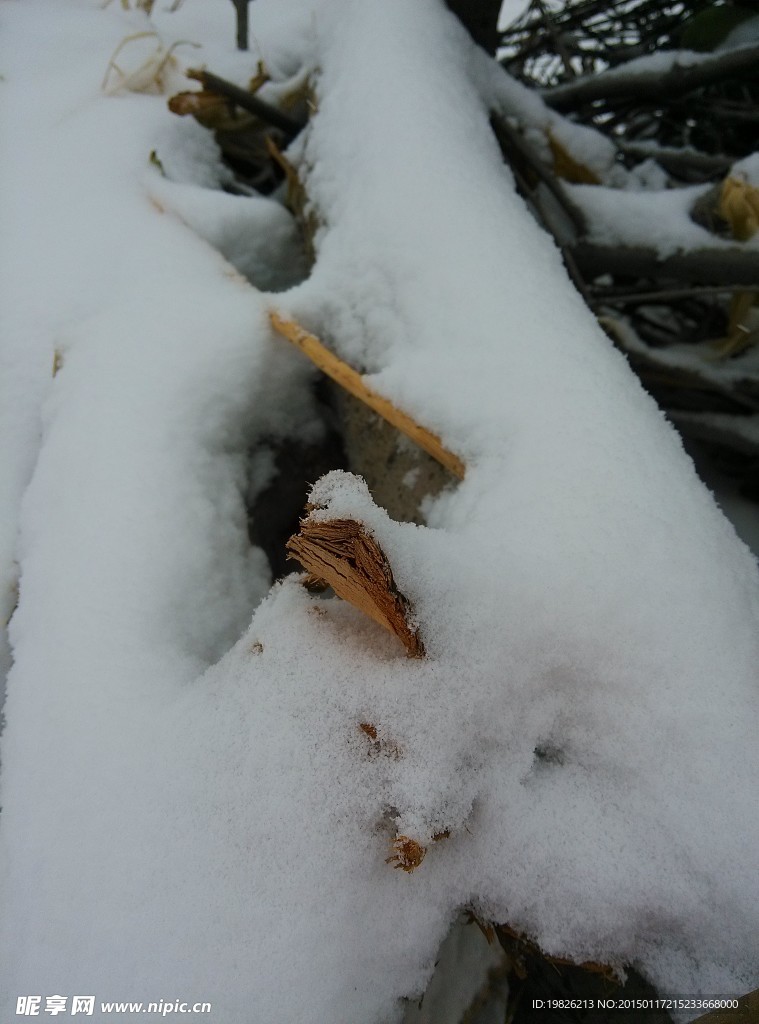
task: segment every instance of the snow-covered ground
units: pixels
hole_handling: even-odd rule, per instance
[[[152,22],[165,46],[188,39],[175,58],[245,83],[261,57],[277,78],[312,66],[319,111],[293,150],[321,220],[314,271],[301,285],[295,228],[278,203],[218,192],[224,173],[209,135],[167,112],[164,96],[101,91],[110,56],[125,36],[152,29],[144,15],[91,0],[5,0],[0,7],[2,404],[2,585],[7,596],[12,653],[2,750],[0,1000],[9,1020],[20,996],[92,995],[101,1000],[211,1002],[214,1024],[396,1021],[401,997],[421,994],[446,931],[462,906],[528,934],[550,953],[637,967],[666,994],[738,994],[759,984],[758,755],[759,576],[756,563],[698,479],[676,436],[571,287],[557,251],[524,210],[489,128],[482,70],[460,25],[434,0],[333,0],[251,4],[252,52],[234,52],[233,6],[226,0],[186,0],[174,14],[157,3]],[[434,500],[427,528],[391,521],[356,477],[335,473],[317,485],[315,497],[337,516],[359,516],[387,552],[399,587],[412,601],[429,656],[410,662],[396,641],[345,604],[311,597],[293,576],[271,587],[264,555],[247,542],[245,502],[252,450],[269,437],[318,437],[309,366],[269,331],[268,308],[292,314],[372,375],[371,384],[439,435],[468,464],[465,481]],[[397,833],[425,844],[447,830],[412,875],[384,863]],[[375,724],[379,754],[359,722]]]

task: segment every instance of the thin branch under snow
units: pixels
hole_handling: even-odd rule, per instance
[[[659,60],[652,61],[650,68],[640,59],[601,74],[587,76],[543,91],[543,97],[550,107],[560,111],[572,110],[597,100],[656,99],[681,95],[723,79],[748,72],[755,68],[759,57],[759,44],[706,56],[683,52],[668,71],[662,71]],[[687,57],[689,64],[677,62]],[[664,55],[656,54],[659,59]]]

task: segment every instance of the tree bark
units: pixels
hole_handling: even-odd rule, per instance
[[[248,51],[248,4],[249,0],[233,0],[236,11],[236,40],[238,50]]]

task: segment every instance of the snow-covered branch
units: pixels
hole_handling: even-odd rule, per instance
[[[555,110],[565,112],[601,100],[612,102],[631,98],[637,101],[669,99],[733,76],[743,75],[754,70],[759,59],[759,46],[753,45],[709,55],[675,51],[639,58],[600,74],[594,74],[542,91],[543,98]]]

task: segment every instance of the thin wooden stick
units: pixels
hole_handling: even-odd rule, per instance
[[[267,123],[280,129],[290,140],[300,132],[304,125],[277,108],[265,102],[251,92],[202,69],[190,69],[185,72],[187,77],[200,82],[204,90],[223,96],[241,108],[253,114]]]
[[[374,411],[413,441],[457,477],[463,480],[466,468],[461,459],[443,446],[439,437],[414,421],[410,416],[398,409],[387,399],[371,389],[364,381],[362,376],[328,349],[317,337],[311,334],[294,321],[285,320],[272,310],[269,314],[272,326],[277,332],[295,345],[321,370],[339,385]]]
[[[590,305],[623,305],[643,303],[669,302],[676,299],[710,297],[728,294],[740,289],[736,286],[726,285],[709,285],[701,286],[697,285],[688,287],[645,291],[639,291],[631,290],[627,292],[613,290],[608,292],[601,290],[592,293]]]

